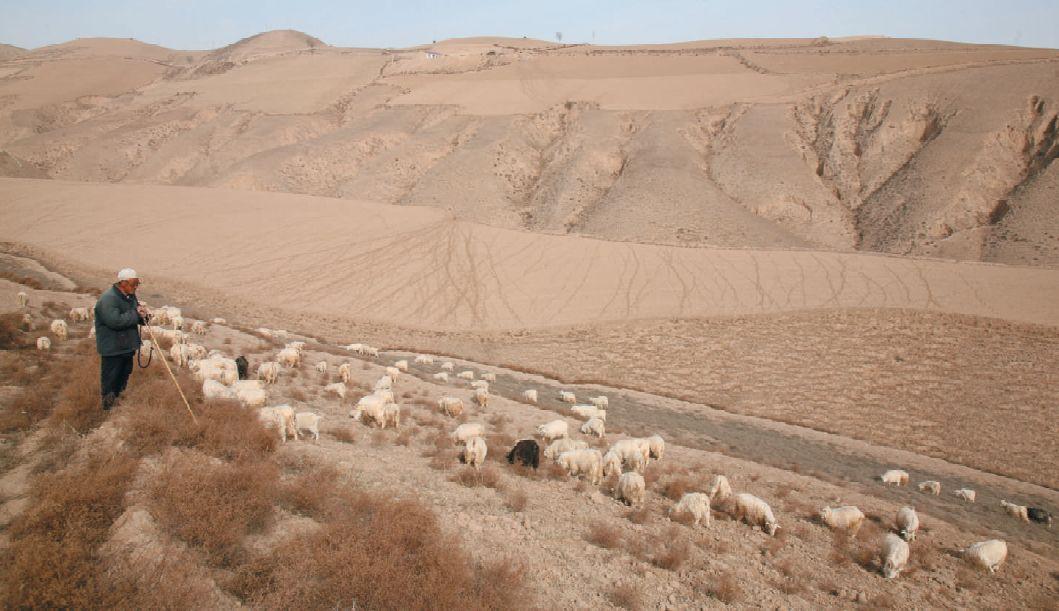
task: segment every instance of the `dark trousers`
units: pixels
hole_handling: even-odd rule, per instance
[[[101,357],[101,394],[103,398],[103,407],[108,410],[117,398],[126,387],[128,379],[133,369],[134,352],[120,355]]]

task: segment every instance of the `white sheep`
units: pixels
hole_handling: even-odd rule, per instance
[[[433,379],[446,383],[448,382],[448,372],[439,372],[432,375]]]
[[[272,384],[276,383],[280,369],[280,364],[275,361],[268,361],[261,364],[258,369],[258,377],[263,380],[267,384]]]
[[[452,372],[454,371],[454,363],[450,361],[447,361],[443,363],[442,362],[441,369],[445,371]]]
[[[206,322],[199,320],[197,320],[191,324],[191,333],[199,335],[206,335],[207,331]]]
[[[1003,541],[994,539],[975,543],[970,546],[963,552],[966,559],[982,568],[989,570],[990,573],[995,573],[999,567],[1006,559],[1008,552],[1007,544]]]
[[[962,488],[961,489],[955,490],[953,494],[957,497],[972,503],[974,503],[976,498],[976,493],[973,489]]]
[[[184,319],[180,316],[174,316],[170,315],[170,323],[174,330],[183,330],[184,323]]]
[[[918,487],[919,491],[929,493],[935,495],[935,496],[940,495],[942,487],[940,482],[935,480],[929,480],[918,483]]]
[[[329,365],[327,361],[320,360],[316,363],[315,368],[317,372],[321,373],[325,373],[328,371]]]
[[[395,383],[399,378],[402,372],[396,367],[388,366],[384,368],[386,373]]]
[[[451,417],[458,417],[464,412],[464,404],[461,398],[448,396],[444,396],[438,399],[437,404],[440,411]]]
[[[581,449],[561,453],[556,462],[561,467],[565,469],[570,476],[585,476],[591,484],[598,485],[602,479],[602,454],[596,449]]]
[[[190,351],[186,345],[182,344],[173,344],[170,350],[170,355],[175,365],[179,367],[187,366],[190,358]]]
[[[211,320],[212,324],[220,325],[224,325],[227,324],[226,318],[216,317]]]
[[[377,380],[374,385],[372,390],[392,390],[394,383],[394,379],[388,375],[384,375]]]
[[[551,441],[559,438],[568,436],[568,425],[566,421],[561,419],[557,419],[538,426],[536,430],[539,437],[546,441]]]
[[[347,392],[347,386],[343,383],[339,382],[337,383],[333,383],[327,384],[324,388],[324,392],[336,395],[341,399],[345,399]]]
[[[1008,514],[1015,518],[1027,523],[1029,522],[1028,511],[1028,507],[1007,502],[1006,500],[1001,500],[1001,505]]]
[[[605,477],[609,477],[612,475],[618,475],[622,474],[623,465],[620,457],[615,452],[608,450],[603,456],[603,473]]]
[[[482,379],[488,382],[495,382],[497,378],[495,373],[490,372],[486,372],[481,375]]]
[[[656,434],[646,438],[649,450],[649,457],[661,460],[663,457],[665,448],[665,444],[664,440],[661,436]]]
[[[474,392],[472,399],[479,407],[483,409],[487,407],[489,399],[489,395],[487,389],[477,388]]]
[[[212,379],[217,380],[227,385],[231,385],[238,380],[238,368],[234,360],[223,357],[211,357],[206,359],[189,362],[194,372],[195,377],[201,380]]]
[[[609,401],[607,397],[602,395],[595,397],[589,397],[589,403],[599,408],[604,409],[609,406]]]
[[[683,514],[693,516],[692,526],[697,526],[701,524],[708,528],[712,523],[711,500],[708,494],[697,492],[692,492],[684,494],[676,505],[670,509],[670,515],[674,514],[679,515]]]
[[[301,357],[301,353],[295,349],[286,347],[279,351],[276,357],[276,361],[285,366],[292,368],[300,366]]]
[[[642,473],[647,464],[648,453],[645,447],[636,440],[632,439],[625,439],[615,443],[610,447],[609,451],[615,453],[621,460],[624,466],[638,472]]]
[[[576,403],[576,397],[573,392],[565,391],[559,391],[558,396],[559,400],[563,402],[570,403]]]
[[[182,331],[178,330],[161,329],[158,333],[162,336],[163,339],[166,339],[172,343],[184,343],[185,337]]]
[[[285,348],[296,350],[300,354],[304,352],[306,345],[305,341],[296,341],[292,342],[285,343]]]
[[[348,363],[342,363],[338,368],[338,374],[340,378],[343,383],[348,383],[352,377],[352,366]]]
[[[465,463],[477,469],[483,465],[486,457],[488,448],[484,439],[478,435],[468,440],[462,450],[460,458]]]
[[[373,423],[381,426],[385,424],[384,415],[384,408],[387,404],[385,398],[373,394],[366,395],[360,399],[350,414],[352,418],[364,421],[367,425]]]
[[[37,337],[36,346],[37,350],[44,351],[50,350],[51,346],[51,339],[47,337]]]
[[[552,442],[544,450],[543,455],[545,459],[556,460],[562,453],[579,449],[584,449],[588,448],[587,442],[580,440],[574,440],[567,437],[563,437]]]
[[[883,541],[881,556],[883,558],[882,573],[886,579],[892,579],[898,577],[901,571],[906,567],[910,553],[910,549],[908,543],[893,533],[887,533]]]
[[[381,428],[391,427],[395,429],[400,428],[400,407],[392,402],[384,404],[382,414],[382,424]]]
[[[847,530],[855,536],[863,524],[865,519],[865,514],[858,508],[854,506],[842,506],[834,508],[826,506],[819,513],[820,520],[833,530]]]
[[[418,364],[433,364],[434,360],[433,356],[423,354],[419,354],[414,358],[414,362]]]
[[[902,486],[907,485],[909,478],[907,471],[896,469],[892,469],[887,471],[880,476],[880,479],[884,484],[889,485]]]
[[[189,359],[193,358],[201,360],[202,359],[208,358],[208,351],[204,346],[197,344],[186,344]]]
[[[295,425],[297,430],[302,431],[307,431],[313,435],[314,441],[319,439],[319,424],[322,419],[321,415],[311,412],[300,412],[295,415]]]
[[[94,325],[89,328],[89,333],[87,337],[91,339],[96,337],[96,330]],[[30,324],[30,328],[32,328],[31,322],[27,324]]]
[[[724,475],[718,474],[712,480],[706,492],[712,501],[723,501],[732,495],[732,490],[728,479]]]
[[[401,372],[408,372],[409,368],[408,360],[399,360],[394,363],[394,367]]]
[[[595,435],[599,438],[603,438],[605,435],[605,425],[604,421],[598,418],[592,418],[583,424],[580,429],[583,434],[588,434]]]
[[[343,348],[348,351],[357,354],[361,354],[364,349],[364,344],[360,343],[352,343],[344,346]]]
[[[233,399],[235,396],[231,389],[217,380],[213,379],[204,379],[202,387],[203,396],[206,400],[221,399]]]
[[[246,407],[263,407],[267,401],[268,397],[267,392],[260,384],[260,380],[244,380],[237,381],[234,387],[234,396]]]
[[[617,498],[629,506],[642,504],[645,500],[646,486],[643,476],[634,472],[621,473],[615,491]]]
[[[905,541],[914,541],[920,526],[918,515],[914,507],[906,506],[898,510],[895,521],[897,527],[900,535]]]
[[[293,409],[290,405],[284,404],[277,406],[260,408],[258,411],[258,419],[268,428],[275,428],[279,432],[282,442],[286,443],[288,435],[297,440],[298,436],[297,427],[294,420],[294,414]]]
[[[465,370],[460,372],[455,376],[459,379],[474,380],[475,376],[474,371],[470,370]]]
[[[485,428],[483,424],[479,423],[466,423],[458,426],[450,435],[450,437],[456,445],[464,445],[470,439],[474,437],[483,437],[485,434]]]
[[[599,418],[605,421],[606,417],[606,411],[599,408],[593,405],[575,405],[570,408],[572,413],[578,417],[587,420],[594,418]]]
[[[476,380],[470,383],[470,387],[473,389],[483,389],[487,391],[489,390],[489,382],[482,380]]]
[[[780,527],[769,505],[761,499],[749,493],[739,493],[734,496],[733,518],[737,521],[743,521],[752,526],[759,526],[770,535],[774,535]]]
[[[68,318],[73,321],[85,321],[89,320],[90,316],[88,308],[84,307],[75,307],[70,310],[68,314]]]
[[[66,322],[60,319],[54,319],[50,326],[50,330],[59,340],[64,341],[68,338],[68,327]]]
[[[372,395],[381,398],[385,404],[395,403],[395,396],[392,390],[379,389],[379,390],[373,391]]]
[[[28,305],[28,296],[26,292],[19,291],[16,296],[18,307],[23,308]]]
[[[522,392],[522,396],[523,400],[529,403],[534,404],[538,404],[538,391],[534,389],[527,389]]]

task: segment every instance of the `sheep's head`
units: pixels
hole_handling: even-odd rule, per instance
[[[898,576],[900,571],[893,565],[892,561],[888,559],[885,563],[883,567],[883,576],[887,579],[892,579]]]
[[[765,525],[765,529],[767,533],[771,536],[775,536],[776,532],[780,529],[778,522],[774,521],[767,521]]]
[[[826,523],[830,521],[833,511],[831,507],[826,506],[819,511],[819,516],[822,521]]]

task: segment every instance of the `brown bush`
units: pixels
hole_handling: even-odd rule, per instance
[[[427,465],[434,470],[443,471],[448,470],[458,462],[456,450],[451,449],[433,451],[430,455],[431,459]]]
[[[11,312],[0,314],[0,349],[5,350],[15,349],[23,345],[25,336],[23,329],[22,313],[18,312]]]
[[[409,446],[413,438],[413,432],[411,428],[403,428],[399,433],[394,439],[394,444],[401,446]]]
[[[328,501],[332,498],[339,479],[339,472],[334,468],[328,465],[314,465],[304,472],[280,482],[278,489],[278,499],[281,505],[292,512],[316,518],[321,517]]]
[[[655,539],[654,544],[654,549],[651,555],[651,562],[656,566],[663,569],[674,571],[678,570],[690,558],[691,548],[688,542],[677,529],[669,529],[663,536]]]
[[[528,503],[528,494],[520,488],[509,491],[506,497],[506,506],[514,512],[520,512],[524,511]]]
[[[762,553],[766,556],[774,557],[787,545],[788,533],[787,529],[782,528],[777,530],[775,535],[767,538],[762,547]]]
[[[352,427],[343,426],[330,429],[327,432],[336,440],[345,443],[352,444],[356,442],[356,434]]]
[[[106,415],[101,406],[99,379],[100,363],[99,357],[93,353],[88,342],[83,342],[77,346],[70,359],[65,361],[62,385],[55,398],[55,406],[48,419],[49,427],[67,427],[83,435],[102,423]]]
[[[29,276],[18,274],[9,270],[0,270],[0,278],[3,278],[11,282],[18,284],[37,290],[42,290],[46,287],[37,279]]]
[[[808,575],[798,565],[794,559],[788,556],[777,561],[773,566],[783,577],[776,585],[777,589],[788,595],[796,594],[804,591]]]
[[[487,448],[487,459],[497,463],[507,464],[506,456],[507,452],[514,446],[516,440],[510,435],[506,433],[492,433],[485,436]]]
[[[622,542],[622,535],[619,529],[613,525],[600,521],[595,521],[590,524],[589,529],[585,536],[585,540],[604,549],[614,549],[619,547]]]
[[[470,466],[466,466],[458,470],[450,479],[455,482],[467,487],[486,487],[496,489],[502,488],[502,482],[500,474],[496,469],[489,465],[487,465],[479,469]]]
[[[644,607],[644,597],[642,588],[640,585],[629,582],[623,582],[615,586],[611,590],[608,597],[615,606],[632,611],[638,611]]]
[[[681,477],[670,480],[666,483],[662,490],[662,495],[674,501],[679,501],[686,492],[694,490],[694,482],[686,478]]]
[[[742,600],[745,595],[735,576],[731,571],[725,571],[716,577],[707,589],[708,594],[720,601],[726,604],[733,604]]]
[[[289,390],[288,395],[293,401],[304,402],[308,401],[308,397],[304,390],[300,387],[296,387]]]
[[[565,480],[568,476],[566,470],[555,462],[550,462],[542,469],[546,478],[557,480]]]
[[[642,506],[641,507],[628,511],[624,517],[634,524],[642,525],[650,522],[650,512],[646,506]]]
[[[372,434],[371,441],[372,445],[376,447],[380,447],[386,444],[389,439],[389,437],[386,431],[381,429],[377,429]]]

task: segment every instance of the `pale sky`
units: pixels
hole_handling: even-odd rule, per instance
[[[30,48],[67,41],[79,37],[128,37],[176,49],[213,49],[269,29],[297,29],[333,45],[351,47],[406,47],[452,37],[496,35],[554,40],[560,31],[564,42],[595,42],[599,44],[657,43],[719,38],[878,35],[1059,48],[1059,0],[646,0],[638,2],[624,0],[444,1],[237,0],[0,0],[0,42]]]

